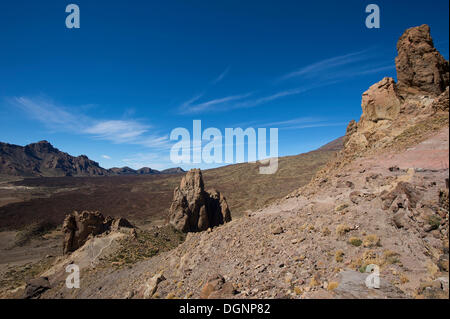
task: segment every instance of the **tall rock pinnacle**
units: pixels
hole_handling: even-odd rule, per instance
[[[398,55],[395,60],[397,73],[398,87],[402,94],[428,94],[432,96],[438,96],[444,91],[449,84],[449,64],[435,48],[430,33],[430,29],[428,25],[423,25],[407,29],[400,38],[397,44]]]

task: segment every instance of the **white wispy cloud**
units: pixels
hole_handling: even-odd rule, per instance
[[[230,66],[228,66],[217,78],[212,81],[213,86],[214,85],[218,83],[224,79],[230,70]]]
[[[19,108],[33,118],[55,129],[61,129],[75,131],[80,130],[80,129],[88,119],[84,116],[80,114],[76,116],[64,108],[62,107],[58,107],[49,100],[42,98],[15,97],[9,100],[11,104]]]
[[[289,79],[294,77],[305,76],[312,77],[316,76],[321,73],[330,71],[338,67],[345,66],[366,60],[370,59],[373,55],[372,53],[368,54],[369,50],[364,50],[356,52],[350,53],[343,55],[325,59],[303,67],[287,74],[281,77],[280,80],[284,80]]]
[[[258,97],[254,92],[241,94],[237,94],[219,98],[211,99],[204,102],[198,102],[206,95],[203,93],[195,96],[181,105],[180,110],[180,114],[191,114],[215,111],[227,111],[235,109],[255,107],[267,103],[290,96],[298,95],[312,90],[342,82],[354,77],[378,73],[385,71],[394,69],[394,64],[380,64],[380,61],[376,61],[377,57],[374,49],[368,49],[329,58],[307,65],[286,74],[277,79],[275,83],[282,82],[289,79],[304,80],[297,87],[276,91],[272,93],[261,94]],[[217,79],[222,79],[227,70],[225,70]],[[273,88],[267,88],[266,91],[273,90]]]
[[[315,117],[300,117],[291,119],[287,120],[279,121],[268,122],[260,124],[261,127],[275,127],[282,126],[295,125],[307,123],[312,123],[317,122],[323,120],[323,119]]]
[[[102,158],[109,160],[111,159],[111,157],[107,155],[101,155]]]
[[[281,129],[288,130],[304,129],[309,128],[326,127],[343,126],[347,126],[348,124],[348,122],[321,122],[323,123],[318,122],[320,123],[315,123],[299,125],[293,125],[289,126],[281,127]]]
[[[14,97],[8,101],[14,106],[21,109],[29,116],[39,121],[52,130],[67,132],[91,136],[92,138],[109,141],[116,144],[132,144],[152,148],[170,148],[169,137],[166,135],[160,135],[155,132],[150,132],[152,126],[136,120],[127,120],[95,119],[79,112],[57,104],[47,98]]]
[[[235,127],[241,127],[245,128],[249,127],[258,128],[277,128],[281,130],[287,130],[302,129],[318,127],[326,127],[339,126],[343,125],[346,126],[349,122],[332,122],[325,118],[317,117],[300,117],[292,119],[268,122],[252,122],[236,124]]]
[[[241,100],[248,97],[253,94],[251,93],[252,92],[238,95],[233,95],[215,99],[200,103],[196,104],[192,103],[198,100],[199,98],[195,99],[191,99],[190,103],[183,103],[181,110],[180,108],[180,113],[185,114],[199,113],[205,111],[212,110],[225,107],[225,106],[230,104],[230,102]]]
[[[130,167],[134,169],[138,169],[144,167],[148,167],[159,170],[169,168],[171,163],[169,156],[165,154],[167,153],[162,154],[151,152],[153,153],[141,153],[133,154],[121,160],[125,165]]]
[[[111,141],[117,143],[124,143],[131,142],[135,140],[142,135],[147,132],[150,127],[147,125],[142,124],[135,121],[115,120],[105,120],[94,124],[91,126],[86,128],[83,132],[90,134],[99,139]]]

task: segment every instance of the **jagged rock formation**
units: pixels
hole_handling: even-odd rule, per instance
[[[137,174],[136,170],[133,169],[129,167],[125,166],[126,167],[120,167],[122,168],[116,167],[111,168],[107,171],[112,175],[135,175]]]
[[[85,155],[74,157],[55,148],[48,141],[40,141],[40,142],[27,145],[23,147],[21,146],[4,143],[0,143],[0,174],[20,176],[90,176],[107,175],[107,170],[100,167],[98,163],[91,160]]]
[[[100,167],[98,163],[89,159],[86,155],[82,155],[75,157],[59,150],[46,141],[40,141],[40,142],[22,146],[5,143],[0,142],[0,174],[19,176],[37,176],[48,177],[71,176],[100,176],[123,175],[144,175],[167,174],[175,174],[184,172],[184,170],[178,167],[159,171],[146,167],[136,170],[128,167],[105,169]]]
[[[435,48],[430,33],[430,29],[428,25],[422,25],[420,26],[411,28],[405,31],[398,41],[397,47],[398,55],[395,60],[396,64],[398,83],[400,90],[407,94],[411,93],[416,94],[420,93],[435,96],[440,95],[446,88],[449,84],[449,64]]]
[[[28,299],[39,298],[40,295],[47,290],[51,288],[51,286],[47,277],[40,277],[38,278],[32,279],[27,282],[25,290],[23,295],[23,299]]]
[[[153,169],[152,169],[149,167],[143,167],[135,171],[139,175],[147,175],[160,174],[161,172],[157,170]]]
[[[179,230],[185,232],[193,232],[202,231],[222,224],[231,221],[231,214],[226,201],[225,197],[216,190],[212,190],[208,192],[204,190],[204,183],[200,169],[192,169],[181,180],[180,186],[175,189],[172,203],[169,212],[169,223]]]
[[[374,149],[390,145],[407,129],[438,112],[448,112],[448,104],[449,64],[434,47],[430,34],[430,28],[426,25],[417,27],[406,30],[397,43],[398,54],[396,61],[398,84],[391,78],[385,78],[373,85],[362,95],[362,115],[359,122],[351,121],[348,126],[346,135],[344,139],[344,148],[343,153],[353,157],[358,156],[369,149]]]
[[[394,79],[386,77],[379,82],[371,86],[362,96],[362,105],[363,115],[360,121],[368,121],[377,122],[383,120],[392,120],[396,119],[400,112],[401,102],[399,97]]]
[[[165,169],[159,172],[162,174],[180,174],[185,172],[182,168],[178,167],[174,167],[176,168],[171,168]]]
[[[133,225],[123,218],[113,219],[109,217],[105,218],[100,212],[95,212],[83,211],[82,213],[74,212],[66,216],[64,221],[62,230],[64,234],[63,253],[66,254],[73,252],[82,246],[90,237],[99,235],[111,230],[118,230],[122,227],[127,228],[133,228]]]

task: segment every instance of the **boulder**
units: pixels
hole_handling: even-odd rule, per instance
[[[339,284],[337,288],[333,290],[334,297],[340,299],[387,299],[385,298],[394,299],[400,299],[405,297],[404,293],[398,288],[393,285],[382,276],[379,277],[380,281],[380,285],[378,289],[368,288],[366,284],[366,279],[369,273],[360,273],[359,271],[345,270],[339,273]]]
[[[362,109],[363,111],[362,120],[376,122],[383,120],[392,120],[396,119],[400,112],[401,106],[401,101],[398,95],[395,81],[392,78],[386,77],[379,82],[371,86],[362,96]]]
[[[231,221],[231,214],[227,203],[225,197],[216,190],[212,190],[208,192],[204,190],[204,184],[201,171],[200,169],[192,169],[182,179],[179,187],[174,190],[174,197],[169,212],[169,223],[179,230],[185,232],[192,232],[203,231],[208,229],[225,223]]]
[[[397,46],[398,55],[395,60],[397,73],[398,86],[404,95],[421,93],[436,96],[440,95],[446,88],[449,84],[449,64],[435,48],[430,33],[430,29],[428,25],[423,25],[411,28],[405,31],[398,41]]]
[[[23,298],[26,299],[38,298],[42,293],[51,288],[49,281],[47,277],[39,277],[41,278],[37,278],[30,280],[26,283],[26,287],[24,293]]]
[[[414,209],[421,198],[420,194],[413,185],[407,182],[399,182],[393,190],[389,192],[385,192],[381,194],[381,199],[383,203],[382,207],[384,211],[390,209],[394,212],[396,212],[400,209]]]
[[[152,297],[155,293],[158,287],[159,283],[167,279],[161,274],[156,274],[146,283],[146,287],[144,293],[144,298],[147,299]]]
[[[343,145],[346,145],[349,140],[351,135],[357,131],[357,123],[355,120],[351,120],[348,125],[346,131],[346,133],[343,139]]]
[[[81,214],[76,211],[66,216],[64,221],[62,230],[64,234],[63,253],[66,254],[73,252],[82,246],[90,237],[99,235],[108,231],[114,230],[117,231],[120,227],[129,228],[134,228],[125,218],[114,219],[110,217],[105,218],[100,212],[83,211]]]
[[[209,278],[207,282],[203,287],[200,293],[200,299],[228,299],[237,293],[237,292],[231,282],[226,282],[224,278],[220,275],[214,275]]]

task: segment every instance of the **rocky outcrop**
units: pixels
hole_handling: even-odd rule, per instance
[[[212,190],[208,192],[204,190],[204,183],[200,169],[192,169],[182,179],[179,187],[174,190],[174,197],[169,212],[169,223],[179,230],[185,232],[193,232],[202,231],[225,223],[231,221],[231,214],[227,203],[225,197],[216,190]]]
[[[449,75],[449,64],[434,47],[430,34],[430,28],[426,25],[417,27],[406,30],[397,43],[398,55],[395,60],[396,64],[398,83],[392,78],[386,77],[379,82],[371,86],[362,96],[362,114],[359,122],[351,121],[348,126],[344,141],[345,147],[343,153],[351,157],[359,156],[369,149],[382,148],[391,143],[399,135],[410,127],[414,126],[417,122],[438,112],[448,112],[449,99],[448,95]]]
[[[379,82],[371,86],[362,96],[362,106],[363,114],[361,120],[368,121],[377,122],[381,120],[392,120],[396,119],[400,112],[401,105],[401,101],[398,95],[395,81],[391,78],[385,77]]]
[[[202,288],[200,294],[200,299],[229,299],[233,296],[237,294],[237,292],[231,282],[226,282],[223,276],[219,275],[214,275],[209,278],[207,282]]]
[[[0,174],[19,176],[36,176],[49,177],[72,176],[103,176],[126,175],[145,175],[168,174],[176,174],[184,172],[180,167],[172,168],[160,171],[146,167],[141,168],[137,170],[127,167],[106,169],[100,167],[98,163],[89,159],[86,155],[82,155],[75,157],[59,150],[46,141],[40,141],[40,142],[22,146],[5,143],[0,142]]]
[[[143,167],[135,171],[139,175],[150,175],[159,174],[162,173],[157,170],[152,169],[149,167]]]
[[[145,299],[151,298],[155,293],[158,287],[159,283],[167,279],[161,274],[156,274],[146,283],[146,287],[144,292],[143,297]]]
[[[100,212],[95,212],[83,211],[82,213],[74,212],[66,216],[64,221],[62,230],[64,234],[63,253],[66,254],[73,252],[79,248],[90,238],[112,230],[116,231],[123,227],[131,229],[133,225],[123,218],[113,219],[109,217],[105,218]]]
[[[394,212],[396,212],[400,209],[405,208],[410,209],[414,209],[420,199],[420,194],[410,183],[406,182],[399,182],[393,190],[389,192],[385,192],[381,194],[381,198],[383,202],[383,206],[382,206],[384,210],[390,209]]]
[[[165,169],[159,172],[162,174],[180,174],[185,172],[182,168],[178,167],[174,167],[176,168],[171,168]]]
[[[24,299],[32,299],[39,298],[39,296],[47,290],[51,288],[51,286],[47,277],[41,277],[33,279],[27,281],[25,290],[23,296]]]
[[[398,41],[397,46],[398,55],[395,60],[397,72],[398,85],[403,94],[416,93],[422,93],[437,96],[443,92],[449,84],[449,64],[435,48],[430,33],[430,29],[428,25],[423,25],[411,28],[405,31]]]
[[[50,177],[61,176],[92,176],[107,175],[107,170],[100,167],[98,163],[91,160],[85,155],[75,157],[61,151],[54,147],[48,141],[42,141],[23,146],[15,145],[4,143],[0,143],[0,174],[20,176],[46,176]]]

